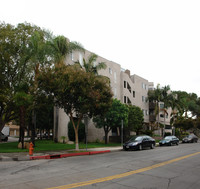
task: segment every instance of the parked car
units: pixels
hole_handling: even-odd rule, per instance
[[[3,134],[4,133],[0,132],[0,141],[6,141],[7,143],[8,139],[8,136]]]
[[[152,137],[145,135],[146,136],[141,135],[143,136],[135,136],[130,139],[130,140],[123,144],[123,149],[126,150],[142,150],[143,148],[150,147],[152,150],[155,146],[155,139],[152,138]]]
[[[170,146],[175,144],[176,145],[180,144],[179,143],[179,139],[175,136],[167,136],[160,141],[159,142],[160,147],[161,146],[166,145]]]
[[[187,136],[182,139],[182,143],[191,143],[198,142],[198,137],[196,135],[192,134],[191,134]]]

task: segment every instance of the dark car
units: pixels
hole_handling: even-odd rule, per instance
[[[130,139],[130,140],[123,144],[123,149],[126,150],[142,150],[143,148],[150,147],[152,150],[155,146],[155,139],[154,139],[151,137],[146,135],[144,136],[135,136]]]
[[[179,139],[175,136],[166,136],[165,138],[160,141],[159,142],[160,147],[161,146],[166,145],[170,146],[175,144],[176,145],[180,144],[179,143]]]
[[[6,141],[7,143],[8,139],[8,136],[3,134],[4,133],[0,132],[0,141]]]
[[[187,136],[182,139],[182,143],[191,143],[198,142],[198,137],[196,135],[192,134],[191,134]]]

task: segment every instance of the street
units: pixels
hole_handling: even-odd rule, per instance
[[[44,160],[0,162],[0,188],[7,189],[34,189],[53,188],[61,189],[68,188],[78,188],[91,189],[95,188],[118,189],[128,189],[126,188],[140,189],[200,189],[200,143],[194,143],[192,144],[181,144],[178,146],[157,147],[152,150],[148,149],[140,151],[119,151],[96,155],[86,156],[78,156],[60,159]]]

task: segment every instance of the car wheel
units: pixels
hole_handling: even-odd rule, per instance
[[[155,147],[156,146],[152,143],[151,145],[151,149],[154,149]]]
[[[142,150],[142,146],[141,143],[138,147],[138,150]]]

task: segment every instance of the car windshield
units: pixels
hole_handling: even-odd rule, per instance
[[[141,141],[142,140],[142,136],[135,136],[133,137],[128,141],[132,142]]]
[[[167,136],[163,139],[168,140],[170,140],[172,137],[171,136]]]
[[[188,135],[187,138],[193,138],[193,135]]]

